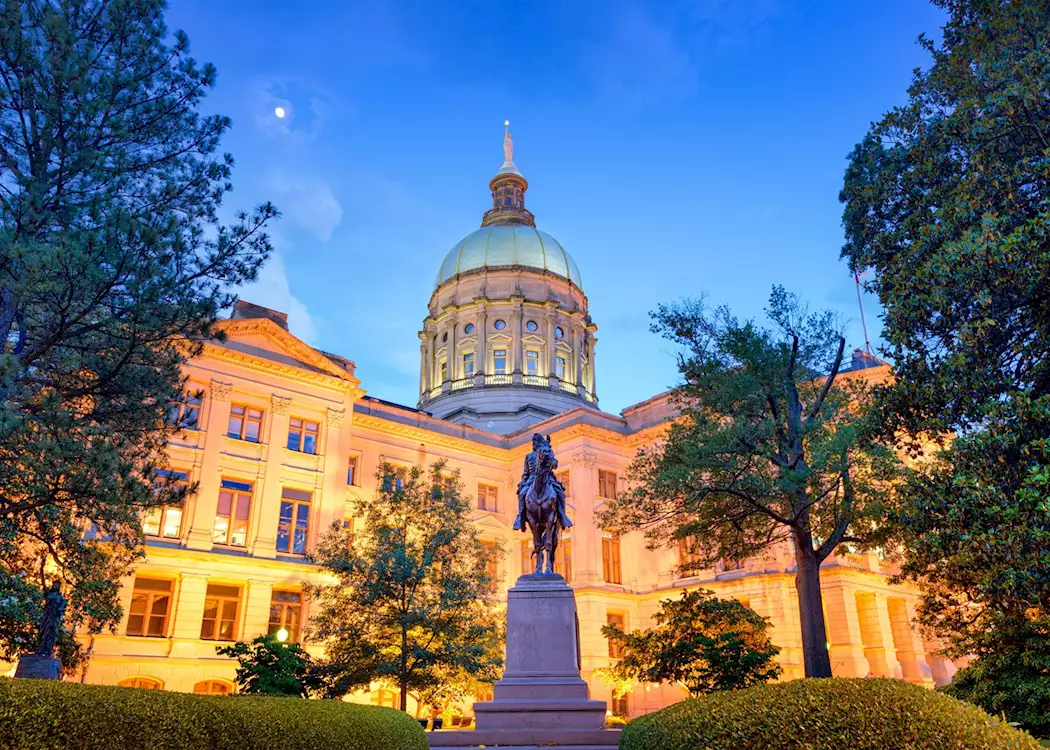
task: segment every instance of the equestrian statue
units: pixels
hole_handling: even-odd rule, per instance
[[[514,529],[524,532],[527,526],[533,532],[533,555],[536,559],[534,574],[554,575],[554,561],[561,531],[573,525],[565,511],[565,489],[555,476],[558,463],[550,444],[550,438],[537,433],[532,436],[532,451],[526,456],[523,475],[518,487],[519,511],[513,525]]]

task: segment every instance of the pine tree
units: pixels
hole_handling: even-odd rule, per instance
[[[10,658],[30,647],[45,584],[58,578],[69,601],[66,628],[96,631],[119,622],[118,581],[142,554],[142,511],[159,504],[180,502],[182,491],[156,475],[165,466],[164,445],[178,425],[171,407],[185,396],[180,366],[211,335],[217,312],[232,302],[231,288],[253,278],[271,249],[262,228],[276,213],[268,204],[226,226],[217,218],[222,198],[229,189],[233,158],[217,150],[230,120],[198,113],[202,99],[215,82],[215,68],[191,59],[185,34],[170,34],[163,21],[164,4],[155,0],[13,0],[0,6],[0,342],[0,658]],[[66,632],[59,650],[67,670],[76,664],[81,648]]]

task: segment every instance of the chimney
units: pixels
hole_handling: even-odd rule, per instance
[[[271,320],[282,328],[288,331],[288,318],[287,313],[282,312],[261,306],[244,300],[238,299],[234,304],[233,308],[230,315],[230,319],[258,319],[263,318]]]

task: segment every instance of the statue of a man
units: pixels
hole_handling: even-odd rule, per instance
[[[505,131],[505,135],[503,147],[506,162],[513,162],[513,142],[509,130],[509,122],[507,128]]]
[[[519,511],[513,525],[513,529],[525,531],[525,499],[537,466],[537,452],[544,448],[550,451],[550,440],[539,433],[535,433],[532,437],[532,445],[533,449],[525,458],[523,474],[518,486],[517,492],[519,500]],[[552,474],[551,483],[554,487],[557,498],[557,506],[562,528],[569,528],[573,526],[566,513],[565,507],[566,495],[564,486]],[[553,458],[552,471],[557,469],[558,463],[556,458]]]
[[[61,581],[55,580],[50,588],[45,594],[45,604],[44,609],[38,621],[38,640],[37,647],[34,653],[38,656],[52,657],[57,639],[61,629],[67,604],[65,597],[61,593]]]

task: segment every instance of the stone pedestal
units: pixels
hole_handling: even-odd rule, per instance
[[[20,678],[28,678],[57,680],[61,678],[61,663],[57,658],[37,655],[24,655],[19,658],[16,668],[15,677]]]
[[[562,747],[601,750],[617,748],[620,731],[604,729],[606,702],[589,699],[587,683],[580,678],[578,625],[574,593],[560,575],[523,575],[508,592],[506,663],[504,677],[494,686],[494,700],[475,703],[476,731],[428,732],[431,747],[460,748],[495,746],[521,749],[555,745]]]

